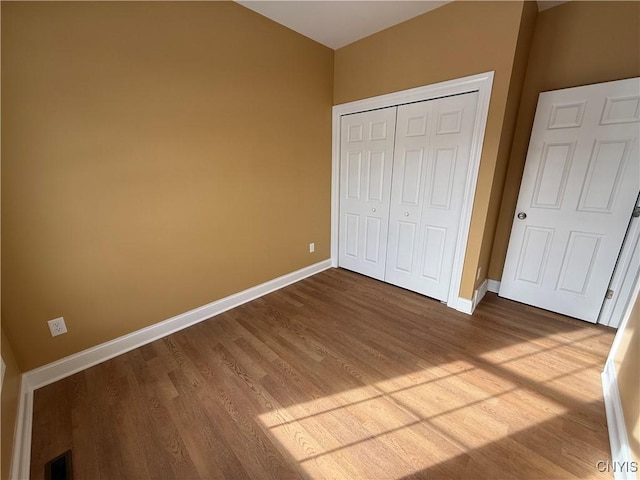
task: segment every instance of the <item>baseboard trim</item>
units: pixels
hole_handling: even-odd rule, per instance
[[[612,465],[631,465],[634,459],[631,454],[624,418],[623,409],[618,388],[616,370],[612,360],[608,360],[601,375],[606,416],[612,456]],[[617,480],[629,480],[637,478],[635,474],[628,469],[622,469],[615,468],[613,477]]]
[[[474,302],[471,300],[465,298],[459,297],[458,298],[455,307],[456,310],[470,315],[473,313],[474,309]]]
[[[488,286],[488,291],[494,293],[499,293],[501,282],[499,281],[489,279],[487,280]]]
[[[486,278],[474,293],[473,306],[474,310],[482,300],[486,294],[488,290],[488,281]]]
[[[473,295],[473,299],[471,300],[464,298],[458,297],[454,308],[458,311],[471,315],[475,310],[475,309],[484,297],[488,290],[488,280],[485,280],[475,291]]]
[[[327,269],[331,267],[331,260],[326,260],[259,285],[221,299],[123,336],[69,356],[25,373],[33,389],[37,389],[95,365],[205,320],[284,287]]]
[[[31,447],[31,430],[33,410],[33,394],[34,390],[67,377],[117,356],[220,314],[231,309],[328,269],[332,267],[330,258],[328,259],[253,287],[136,331],[24,373],[21,377],[20,400],[16,429],[16,433],[11,471],[11,479],[29,479]]]

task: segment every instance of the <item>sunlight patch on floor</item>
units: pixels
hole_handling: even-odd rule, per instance
[[[521,364],[516,375],[509,376],[511,368],[506,363],[500,366],[500,374],[492,369],[482,369],[470,362],[457,361],[416,371],[379,382],[264,413],[259,418],[276,440],[304,469],[312,478],[342,477],[346,475],[360,477],[374,474],[398,479],[504,439],[516,433],[567,413],[567,406],[551,397],[517,384],[515,379],[523,380]],[[532,371],[523,379],[537,382],[542,386],[556,382],[566,383],[571,376],[579,375],[585,368],[576,368],[549,378]],[[393,472],[385,472],[386,465],[393,465]],[[401,458],[393,452],[403,451]]]

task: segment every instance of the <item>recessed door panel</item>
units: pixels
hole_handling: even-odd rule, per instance
[[[537,227],[527,227],[524,233],[516,276],[517,280],[537,285],[541,284],[543,272],[546,265],[550,247],[553,236],[553,229]]]
[[[424,254],[422,264],[422,269],[421,276],[424,278],[434,282],[439,282],[441,275],[443,256],[446,238],[446,228],[437,227],[426,225],[424,231],[424,244],[423,248]]]
[[[347,128],[347,143],[357,143],[363,141],[363,122],[358,123],[349,125]]]
[[[416,224],[402,221],[397,223],[397,245],[394,268],[395,270],[410,273],[413,265],[413,258],[416,236]]]
[[[428,205],[432,208],[449,210],[451,205],[451,197],[452,193],[457,155],[457,146],[442,148],[437,149],[434,154],[430,183],[430,192]]]
[[[557,129],[581,127],[585,111],[586,101],[580,101],[562,104],[551,104],[549,119],[547,129]]]
[[[370,152],[369,157],[369,175],[368,182],[367,201],[382,202],[384,197],[385,179],[384,175],[385,171],[385,151],[378,151],[376,152]]]
[[[456,109],[441,111],[438,116],[436,135],[455,134],[460,133],[462,126],[462,122],[463,110],[459,108]]]
[[[345,221],[344,229],[345,231],[345,247],[344,254],[349,257],[356,259],[358,255],[359,233],[359,229],[360,217],[356,214],[350,214],[348,213],[344,215]]]
[[[401,203],[407,205],[418,205],[420,197],[420,186],[422,178],[422,170],[424,149],[420,148],[403,151],[404,161],[398,163],[402,173],[401,192]]]
[[[361,177],[362,165],[362,152],[350,152],[347,157],[346,195],[348,199],[356,200],[360,199]]]
[[[602,235],[571,231],[561,268],[557,290],[583,295],[586,293],[597,257]]]
[[[387,139],[388,120],[385,119],[380,121],[370,122],[370,140],[383,140]]]
[[[626,97],[607,97],[603,111],[600,124],[603,125],[623,123],[629,123],[640,122],[640,96],[628,96]]]
[[[592,155],[589,161],[586,178],[580,197],[578,210],[588,212],[594,212],[611,213],[624,171],[632,139],[627,140],[595,141]]]
[[[379,260],[380,246],[383,239],[380,238],[380,234],[382,226],[381,223],[381,219],[376,217],[366,217],[365,238],[365,255],[364,257],[365,261],[372,263],[377,263]]]
[[[541,156],[540,165],[536,177],[532,203],[532,206],[539,208],[549,208],[558,209],[561,207],[564,196],[567,181],[575,148],[575,142],[555,143],[544,144]]]
[[[427,134],[428,116],[427,112],[420,114],[408,117],[406,121],[406,137],[424,136]]]
[[[544,93],[540,95],[532,132],[500,289],[501,296],[592,322],[597,321],[640,189],[639,117],[640,79],[636,78]]]

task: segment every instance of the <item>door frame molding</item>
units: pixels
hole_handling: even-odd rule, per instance
[[[614,269],[609,288],[614,291],[612,299],[605,299],[596,323],[615,328],[619,328],[623,319],[626,305],[631,297],[635,283],[640,276],[640,219],[632,217],[624,240],[621,248],[617,263]],[[636,200],[636,207],[640,202],[640,200]]]
[[[465,77],[346,103],[333,106],[332,114],[332,181],[331,204],[331,260],[333,268],[338,266],[339,193],[340,153],[341,117],[345,115],[455,95],[474,92],[478,92],[478,100],[474,122],[470,155],[470,161],[465,184],[465,189],[448,298],[447,306],[466,313],[472,313],[472,300],[459,297],[460,287],[475,195],[493,82],[494,70]]]

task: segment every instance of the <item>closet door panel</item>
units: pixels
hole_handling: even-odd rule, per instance
[[[339,247],[339,266],[382,280],[384,277],[387,252],[388,220],[391,186],[393,148],[395,135],[396,115],[396,106],[384,109],[345,116],[341,121],[340,204]]]
[[[427,148],[432,116],[433,102],[423,102],[418,104],[407,105],[398,107],[397,123],[390,206],[387,263],[385,281],[414,289],[406,280],[415,277],[416,261],[420,252],[420,229],[422,204],[427,176]],[[399,140],[402,144],[398,145]]]
[[[472,93],[406,105],[398,107],[396,136],[389,221],[390,226],[385,281],[418,292],[443,301],[447,301],[468,166],[477,94]],[[403,230],[399,228],[400,223],[414,225],[414,233],[411,242],[401,237]],[[411,257],[411,265],[407,266],[406,259]]]

